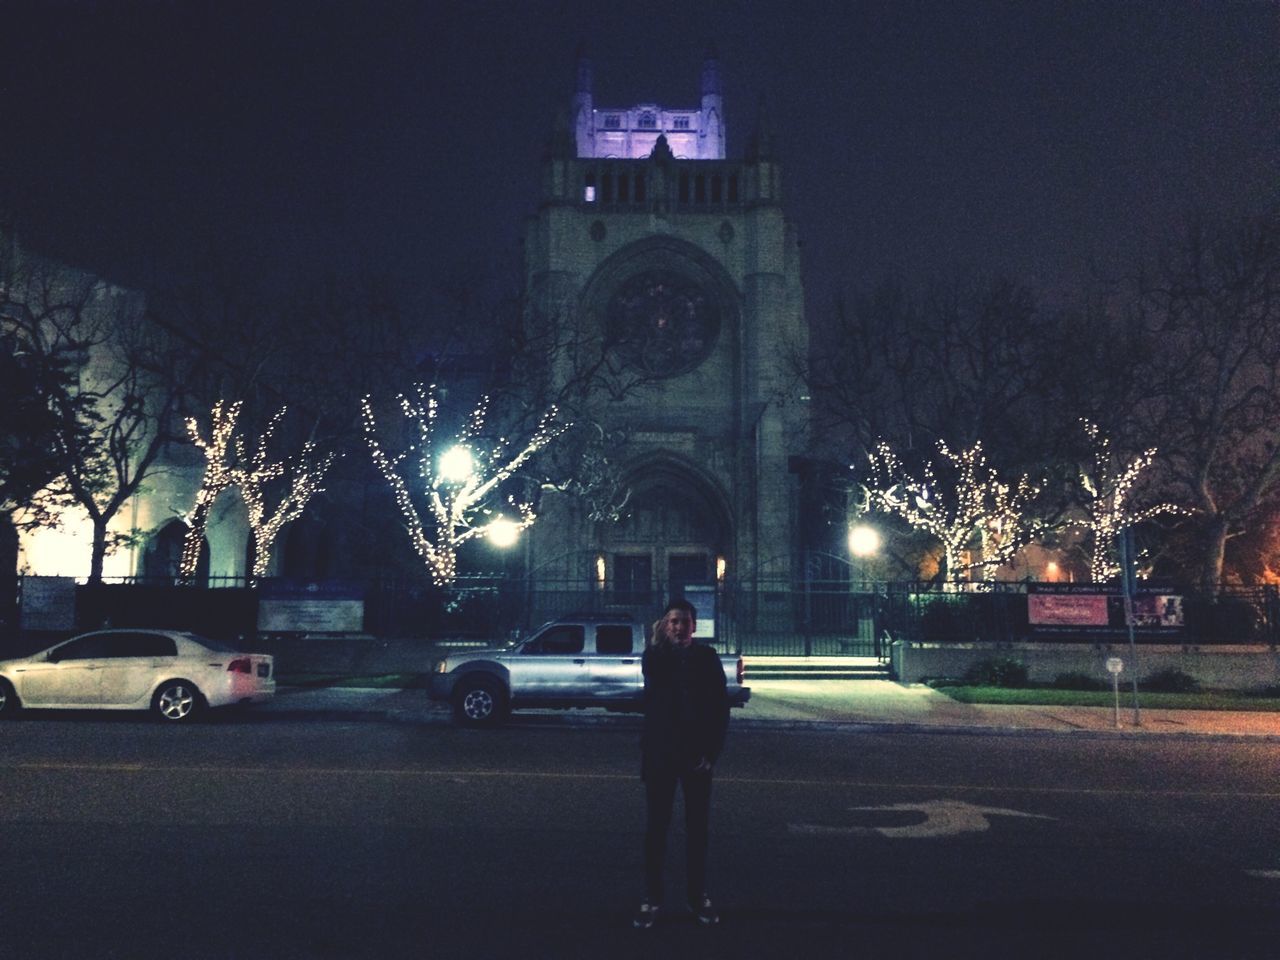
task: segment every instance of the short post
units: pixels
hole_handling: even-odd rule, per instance
[[[1119,539],[1121,566],[1121,582],[1123,591],[1125,616],[1127,626],[1130,660],[1136,663],[1134,598],[1136,593],[1136,552],[1133,540],[1132,527],[1125,527]],[[1132,685],[1134,726],[1141,726],[1141,718],[1136,671],[1131,680]]]
[[[1123,661],[1117,657],[1111,657],[1106,660],[1106,668],[1112,677],[1114,704],[1114,724],[1115,728],[1120,728],[1119,685],[1119,676],[1123,669]]]

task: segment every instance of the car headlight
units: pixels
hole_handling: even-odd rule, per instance
[[[447,673],[447,659],[442,659],[436,663],[433,672],[439,674],[443,674]]]

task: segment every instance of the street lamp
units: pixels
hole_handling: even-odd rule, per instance
[[[848,545],[850,553],[856,557],[867,558],[878,552],[881,544],[881,538],[878,532],[874,527],[864,524],[859,524],[850,528],[848,534]]]
[[[516,523],[506,517],[499,517],[488,524],[485,529],[488,540],[495,546],[501,548],[507,548],[515,544],[518,538],[520,528]]]
[[[438,466],[438,475],[441,480],[447,483],[465,483],[473,476],[473,460],[471,452],[466,446],[460,444],[451,448],[441,456]]]
[[[865,561],[877,553],[881,544],[881,538],[877,529],[867,524],[857,524],[848,530],[848,547],[850,552],[854,557],[863,562],[855,565],[855,569],[863,584],[862,589],[866,589],[865,583],[866,579]]]

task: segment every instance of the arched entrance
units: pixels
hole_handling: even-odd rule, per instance
[[[653,457],[633,472],[628,482],[632,490],[630,514],[620,522],[602,527],[599,536],[601,555],[597,562],[597,575],[603,573],[604,583],[620,603],[655,606],[671,595],[683,595],[688,588],[714,586],[728,564],[732,537],[728,513],[716,485],[690,465],[674,457]]]

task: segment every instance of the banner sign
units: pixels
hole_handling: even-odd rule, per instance
[[[1028,619],[1033,626],[1044,625],[1073,626],[1108,626],[1107,596],[1099,594],[1052,594],[1028,593]]]
[[[1028,621],[1033,633],[1116,635],[1127,629],[1123,595],[1103,592],[1097,584],[1032,583],[1028,585]],[[1184,626],[1183,597],[1166,591],[1140,588],[1133,600],[1134,627],[1144,633],[1171,634],[1179,632]]]
[[[697,612],[696,625],[696,636],[703,640],[714,641],[716,637],[717,592],[715,586],[685,585],[682,591],[684,598],[694,605]]]
[[[29,631],[67,631],[75,628],[75,579],[70,577],[22,576],[20,591],[20,621],[23,629]]]
[[[269,580],[262,584],[258,612],[258,630],[264,632],[359,633],[363,631],[364,607],[363,593],[359,586],[340,581],[321,581],[303,582],[284,580]]]

